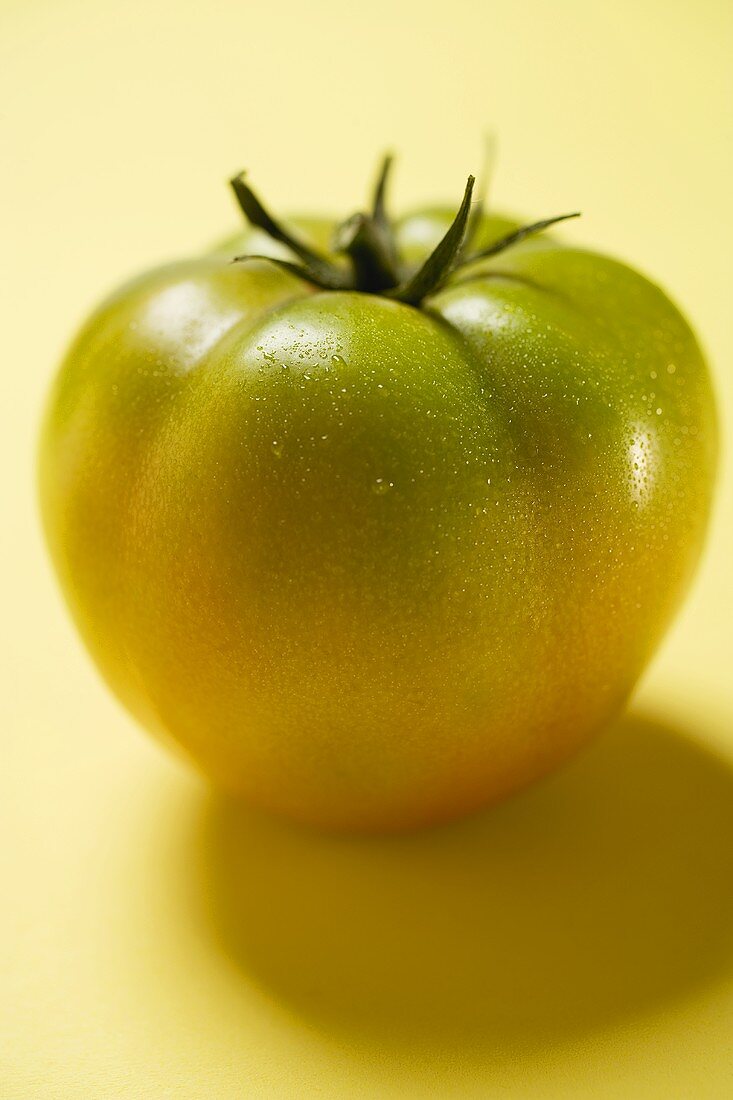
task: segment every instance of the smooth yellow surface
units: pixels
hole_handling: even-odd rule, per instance
[[[10,1100],[289,1097],[727,1097],[733,1074],[733,686],[731,461],[727,458],[710,545],[695,591],[622,723],[560,775],[488,815],[443,830],[390,840],[333,839],[249,816],[226,804],[137,731],[94,676],[61,606],[39,538],[32,468],[41,401],[68,335],[101,292],[144,265],[200,247],[236,225],[222,180],[247,164],[279,208],[341,209],[357,199],[376,152],[388,143],[401,150],[399,202],[457,196],[487,124],[500,133],[496,203],[537,217],[579,205],[586,214],[567,236],[617,253],[661,280],[693,318],[716,371],[725,427],[733,399],[733,338],[730,320],[733,17],[724,2],[451,4],[269,4],[8,0],[0,8],[0,132],[4,364],[2,378],[4,764],[0,802],[4,899],[0,1094]]]

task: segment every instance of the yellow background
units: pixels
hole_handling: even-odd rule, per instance
[[[495,204],[534,218],[580,207],[585,215],[566,235],[619,254],[663,282],[693,318],[714,364],[723,411],[733,403],[732,242],[733,8],[723,0],[454,2],[179,0],[5,0],[0,5],[1,447],[3,543],[2,902],[1,1097],[11,1100],[375,1097],[707,1098],[733,1095],[733,643],[731,465],[728,457],[709,549],[691,598],[621,724],[561,774],[492,813],[451,828],[393,840],[357,840],[301,832],[230,808],[141,734],[100,685],[66,618],[40,543],[33,486],[33,451],[43,393],[71,330],[104,291],[140,267],[200,247],[238,223],[224,180],[244,165],[277,209],[350,211],[360,202],[377,154],[387,145],[401,151],[396,202],[459,198],[467,173],[479,164],[481,133],[492,126],[501,138]]]

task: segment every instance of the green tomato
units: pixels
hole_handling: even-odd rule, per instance
[[[261,227],[204,255],[147,273],[110,297],[91,317],[71,347],[53,389],[40,446],[42,511],[50,549],[71,611],[95,662],[119,699],[157,736],[181,748],[208,776],[264,808],[321,825],[375,829],[406,827],[450,818],[496,800],[552,769],[619,712],[679,605],[699,556],[708,517],[716,460],[716,420],[706,364],[688,324],[660,288],[618,261],[541,236],[464,265],[467,205],[458,232],[448,210],[426,210],[390,227],[377,204],[366,230],[390,228],[390,239],[357,254],[349,235],[341,258],[327,253],[333,227],[312,219],[297,223],[312,252],[268,241]],[[475,253],[517,227],[511,220],[482,216],[471,226]],[[455,239],[421,293],[404,291],[419,266],[451,231]],[[246,246],[291,261],[306,256],[306,275],[266,259],[230,260]],[[320,282],[343,280],[343,287],[320,289],[309,261],[314,254],[329,265]]]

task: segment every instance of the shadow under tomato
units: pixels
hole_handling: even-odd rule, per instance
[[[388,838],[342,836],[309,831],[263,817],[231,801],[216,797],[208,807],[203,846],[206,903],[218,944],[239,967],[307,1021],[333,1033],[370,1036],[382,1043],[441,1044],[442,1049],[480,1045],[483,1050],[545,1045],[639,1013],[715,980],[733,968],[733,774],[725,762],[683,735],[648,718],[627,717],[558,775],[484,814],[448,827]]]

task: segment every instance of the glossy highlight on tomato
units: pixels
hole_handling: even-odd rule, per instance
[[[459,212],[433,207],[393,221],[384,210],[386,167],[371,211],[337,227],[322,218],[275,222],[240,176],[234,190],[253,226],[209,252],[147,272],[99,305],[75,339],[56,378],[43,427],[40,466],[42,512],[50,551],[68,604],[89,651],[114,693],[153,734],[181,748],[210,778],[267,810],[328,827],[391,829],[438,822],[489,804],[554,768],[619,713],[680,603],[700,554],[710,508],[718,445],[709,373],[691,327],[661,289],[618,260],[564,243],[473,205],[471,180]]]

